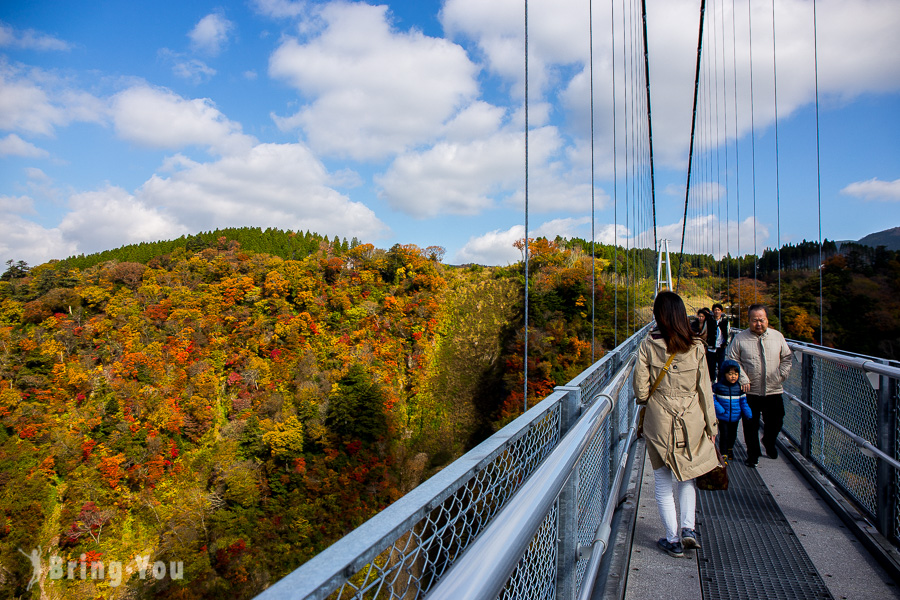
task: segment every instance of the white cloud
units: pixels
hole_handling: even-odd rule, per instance
[[[900,56],[893,41],[894,34],[900,27],[900,13],[894,0],[862,0],[856,3],[837,0],[820,0],[817,5],[818,39],[814,36],[812,4],[805,0],[779,0],[775,5],[778,118],[785,119],[801,107],[815,102],[815,46],[818,42],[818,87],[821,101],[833,98],[845,103],[865,93],[895,92],[900,88]],[[726,130],[730,140],[735,136],[735,115],[738,136],[746,136],[754,126],[758,134],[773,125],[775,113],[775,76],[773,58],[772,3],[768,0],[753,0],[749,5],[752,18],[753,85],[751,121],[750,46],[747,4],[738,5],[736,15],[728,3],[710,5],[706,12],[707,38],[704,44],[705,59],[718,65],[719,104],[717,113],[714,99],[711,107],[714,142],[723,143]],[[699,12],[696,0],[649,0],[648,5],[648,29],[653,117],[654,153],[662,165],[682,166],[687,160]],[[738,82],[736,99],[733,85],[735,56]],[[718,48],[718,58],[711,50]],[[732,35],[732,22],[737,35]]]
[[[769,226],[750,216],[741,221],[729,220],[723,223],[714,215],[701,215],[688,218],[684,238],[684,253],[712,255],[718,259],[729,253],[733,256],[742,256],[754,253],[754,246],[757,254],[761,255],[764,249],[776,241],[770,242]],[[670,254],[677,254],[681,249],[683,223],[680,219],[677,223],[657,226],[657,240],[669,239]],[[644,231],[627,241],[630,245],[641,247],[653,247],[653,231]]]
[[[513,247],[514,242],[524,238],[524,226],[518,225],[506,230],[494,230],[477,237],[472,237],[456,254],[453,262],[457,264],[473,263],[487,265],[504,265],[514,263],[521,259],[519,250]]]
[[[0,22],[0,47],[8,47],[20,49],[46,51],[67,51],[71,49],[70,44],[53,36],[36,31],[34,29],[18,30],[4,23]]]
[[[219,54],[228,40],[228,37],[235,25],[221,14],[217,13],[212,13],[202,18],[188,34],[191,41],[191,46],[194,51],[202,52],[211,56],[215,56]]]
[[[58,229],[66,243],[77,247],[78,252],[95,252],[143,241],[151,241],[176,238],[191,232],[171,217],[155,209],[118,187],[108,186],[100,190],[75,194],[69,199],[70,211],[62,220]]]
[[[839,193],[867,200],[894,201],[900,201],[900,179],[892,181],[883,181],[877,178],[873,178],[865,181],[851,183],[842,189]]]
[[[313,231],[329,235],[377,239],[390,232],[369,208],[344,196],[330,187],[334,178],[347,182],[352,176],[344,171],[332,176],[307,148],[299,144],[260,144],[240,154],[227,156],[213,162],[199,163],[177,154],[166,161],[167,176],[154,175],[132,194],[120,187],[108,185],[100,189],[70,195],[67,210],[58,227],[47,229],[18,215],[34,212],[34,202],[29,196],[0,196],[0,255],[33,263],[84,252],[89,253],[137,242],[176,238],[181,235],[214,228],[254,226]],[[40,169],[32,169],[28,177],[37,183],[48,183],[49,179]]]
[[[50,202],[54,207],[64,200],[64,196],[62,191],[56,187],[54,182],[45,172],[38,168],[32,167],[28,167],[24,169],[27,178],[26,186],[32,196],[40,201]]]
[[[48,152],[24,140],[15,134],[9,134],[4,138],[0,138],[0,156],[19,156],[33,158],[40,158],[48,156]]]
[[[512,245],[517,241],[525,238],[525,229],[524,225],[517,225],[505,230],[494,230],[470,239],[456,254],[453,261],[457,264],[472,263],[486,265],[505,265],[514,263],[522,260],[522,253]],[[529,230],[529,238],[534,239],[542,236],[552,240],[559,236],[568,238],[585,236],[583,230],[590,222],[590,218],[575,218],[556,219],[542,223],[536,228]],[[587,235],[591,234],[588,228]]]
[[[862,94],[894,92],[900,89],[900,55],[893,40],[900,23],[896,0],[820,0],[817,5],[819,82],[820,99],[847,102]],[[685,168],[688,152],[699,12],[698,0],[648,0],[647,10],[654,154],[658,166]],[[587,10],[584,2],[568,0],[529,5],[529,103],[537,104],[554,94],[565,113],[568,134],[585,138],[590,131]],[[642,80],[634,80],[630,57],[623,67],[623,44],[631,57],[631,39],[622,32],[622,7],[615,5],[616,40],[610,40],[609,9],[593,10],[594,121],[596,158],[602,177],[612,173],[613,71],[615,67],[618,172],[623,172],[625,152],[623,144],[626,112],[646,110],[641,101]],[[748,3],[738,4],[735,16],[729,3],[707,5],[703,59],[718,65],[719,104],[708,145],[734,138],[737,113],[737,135],[744,137],[751,131]],[[446,0],[440,16],[448,35],[473,40],[491,73],[512,84],[514,97],[522,96],[524,69],[524,16],[521,1]],[[782,120],[815,100],[814,38],[811,3],[807,0],[777,0],[776,7],[778,115]],[[749,5],[753,32],[753,124],[758,135],[774,124],[774,94],[772,10],[771,0],[752,0]],[[625,69],[638,101],[625,100]],[[640,12],[626,10],[625,20],[640,27]],[[633,56],[638,74],[642,67],[641,52]],[[737,101],[734,88],[734,62],[737,70]]]
[[[514,94],[521,99],[524,95],[524,9],[520,0],[496,0],[489,2],[478,0],[447,0],[440,13],[441,22],[450,36],[460,36],[474,40],[484,57],[490,71],[514,83]],[[580,0],[558,0],[554,2],[530,3],[528,16],[529,24],[528,38],[529,46],[529,92],[539,100],[542,93],[549,90],[550,84],[558,82],[557,66],[586,62],[588,51],[588,6]]]
[[[201,83],[209,80],[216,74],[216,70],[210,67],[205,63],[197,59],[185,59],[183,60],[177,60],[173,65],[173,73],[177,76],[195,83]]]
[[[488,136],[481,136],[465,142],[440,142],[422,152],[409,152],[398,156],[383,175],[375,177],[375,181],[382,189],[379,194],[394,208],[417,218],[435,217],[442,214],[474,215],[497,206],[497,199],[505,198],[504,205],[524,209],[524,134],[520,131],[503,130]],[[583,212],[590,209],[591,196],[589,178],[571,170],[566,162],[557,155],[564,143],[554,127],[544,127],[531,131],[529,162],[529,212]],[[609,200],[602,190],[595,194],[596,207],[603,207]]]
[[[506,114],[506,109],[480,101],[475,101],[457,114],[444,128],[444,138],[450,142],[468,142],[475,139],[491,135],[499,130]]]
[[[65,124],[67,120],[63,110],[53,104],[45,91],[22,74],[19,70],[0,62],[0,129],[13,130],[45,135],[50,135],[56,126]]]
[[[461,47],[442,39],[428,37],[417,31],[398,32],[391,29],[387,7],[343,3],[326,5],[320,10],[324,26],[305,42],[292,38],[286,39],[270,58],[269,73],[273,77],[285,80],[311,101],[293,116],[275,121],[283,128],[300,127],[311,147],[318,152],[360,160],[379,159],[435,138],[445,122],[474,97],[477,91],[477,70]]]
[[[300,16],[309,12],[309,3],[304,0],[253,0],[252,4],[256,7],[259,12],[267,16],[278,18],[287,18]]]
[[[397,157],[383,176],[376,176],[375,180],[382,188],[381,194],[393,208],[416,217],[434,217],[440,214],[476,214],[494,206],[493,196],[510,192],[521,184],[524,172],[522,135],[518,133],[500,133],[488,138],[474,140],[468,143],[456,143],[442,142],[422,153],[408,153]]]
[[[34,214],[34,200],[28,196],[0,196],[0,214],[10,213],[27,214]]]
[[[73,89],[69,85],[52,74],[35,68],[28,69],[20,65],[9,64],[4,58],[0,56],[0,130],[15,131],[52,136],[57,127],[65,126],[75,121],[101,122],[105,116],[105,108],[102,102],[95,97],[85,92]]]
[[[305,147],[299,144],[260,144],[243,153],[231,155],[210,163],[197,163],[180,156],[167,164],[173,171],[169,177],[154,175],[135,195],[143,204],[164,209],[192,231],[219,227],[240,226],[273,226],[286,229],[309,230],[325,234],[373,239],[384,235],[388,230],[369,208],[358,202],[353,202],[330,187],[332,179],[322,163]]]
[[[61,231],[56,228],[45,228],[35,222],[25,219],[18,215],[6,213],[0,202],[0,261],[13,260],[17,261],[22,260],[32,265],[41,264],[52,258],[65,257],[76,253],[76,245],[64,239]]]
[[[624,224],[603,224],[595,228],[595,242],[608,245],[614,245],[625,246],[626,242],[630,240],[631,232]]]
[[[139,85],[118,93],[112,100],[113,119],[118,135],[124,139],[142,146],[163,149],[179,149],[189,146],[201,146],[221,155],[246,151],[255,141],[252,137],[242,134],[240,124],[230,121],[217,109],[209,99],[185,99],[168,90]]]

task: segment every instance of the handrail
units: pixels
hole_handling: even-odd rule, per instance
[[[825,414],[799,399],[795,395],[785,391],[784,394],[794,404],[810,411],[829,423],[842,433],[851,439],[857,446],[861,453],[872,458],[880,458],[889,464],[895,469],[900,470],[900,463],[863,438],[857,435]]]
[[[876,373],[890,377],[900,379],[900,368],[895,367],[866,358],[847,356],[837,353],[821,347],[817,347],[793,341],[787,341],[788,346],[791,350],[807,354],[828,360],[832,362],[846,366],[859,368],[865,371]]]
[[[592,439],[610,413],[616,396],[626,380],[634,361],[633,356],[626,365],[596,398],[594,402],[487,528],[437,584],[428,596],[428,600],[487,600],[496,598],[534,537],[549,510],[572,473],[579,459],[589,446]]]
[[[579,600],[590,600],[603,556],[608,548],[608,543],[612,532],[611,525],[614,514],[620,500],[619,494],[625,475],[632,445],[637,440],[637,424],[640,413],[636,413],[628,432],[627,439],[625,446],[626,450],[622,454],[610,494],[605,507],[603,517],[595,533],[592,543],[588,546],[578,549],[585,556],[589,555],[590,559],[583,578]]]

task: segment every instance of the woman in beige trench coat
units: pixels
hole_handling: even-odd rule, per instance
[[[695,524],[696,489],[694,478],[711,470],[718,465],[714,442],[717,431],[717,423],[706,357],[706,345],[692,334],[683,300],[673,292],[664,291],[657,294],[653,311],[657,326],[640,345],[633,380],[634,393],[638,404],[646,404],[643,433],[654,474],[656,502],[667,534],[657,544],[672,556],[683,556],[683,548],[699,548]],[[654,392],[650,394],[651,387],[665,367],[669,357],[673,357]],[[678,495],[681,516],[679,533],[674,493]]]

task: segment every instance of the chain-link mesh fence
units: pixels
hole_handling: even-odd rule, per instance
[[[805,351],[802,344],[791,343],[794,359],[791,374],[784,386],[786,393],[807,403],[850,432],[900,461],[900,421],[897,379],[868,371],[863,365],[872,365],[875,361],[867,357],[845,352],[835,352],[829,356],[817,348],[814,354]],[[897,509],[900,498],[900,472],[894,470],[889,482],[893,493],[881,496],[889,498],[889,506],[879,506],[878,473],[878,458],[862,451],[854,439],[814,412],[809,412],[805,433],[808,437],[809,458],[869,516],[878,521],[879,511],[888,511],[891,531],[882,532],[896,541],[900,539],[900,513]],[[800,447],[804,447],[803,409],[797,404],[786,402],[784,433]],[[892,421],[886,424],[887,437],[879,434],[879,415],[885,415]],[[888,393],[879,393],[882,386],[887,386]]]

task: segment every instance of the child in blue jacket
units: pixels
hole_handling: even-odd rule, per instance
[[[725,359],[720,367],[718,380],[712,387],[717,418],[719,422],[719,449],[725,458],[733,454],[733,447],[737,437],[738,426],[742,416],[748,419],[752,418],[752,412],[747,402],[746,396],[742,391],[738,382],[740,371],[738,363],[730,359]]]

